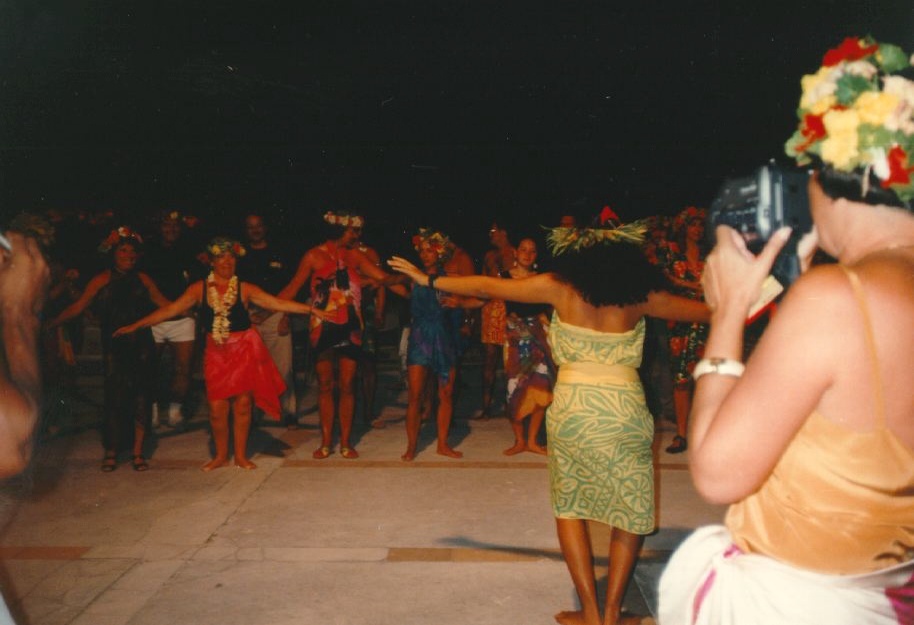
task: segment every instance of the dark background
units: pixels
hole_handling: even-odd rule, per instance
[[[324,210],[354,208],[369,215],[368,241],[401,241],[423,223],[443,228],[466,247],[484,247],[489,223],[497,217],[513,232],[555,222],[567,211],[588,217],[608,203],[626,220],[650,214],[671,214],[690,204],[707,206],[725,177],[746,174],[769,158],[781,156],[783,143],[793,130],[801,75],[817,70],[823,53],[849,35],[872,35],[914,52],[914,6],[909,0],[786,3],[721,1],[676,3],[437,1],[262,1],[0,0],[0,208],[5,214],[25,209],[114,210],[119,220],[137,222],[164,206],[199,215],[211,230],[235,231],[244,210],[262,210],[285,238],[310,242]]]

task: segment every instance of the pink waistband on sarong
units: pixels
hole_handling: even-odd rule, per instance
[[[914,560],[884,570],[858,575],[832,575],[800,569],[760,554],[741,552],[735,549],[731,535],[723,525],[700,527],[675,552],[660,580],[659,625],[821,625],[886,625],[911,624]]]

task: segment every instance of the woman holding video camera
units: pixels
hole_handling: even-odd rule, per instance
[[[914,443],[914,265],[914,82],[897,74],[911,69],[911,61],[898,47],[850,37],[826,55],[821,70],[804,78],[799,130],[787,143],[787,153],[815,170],[807,186],[814,230],[800,241],[801,257],[809,257],[817,246],[839,261],[808,270],[791,288],[745,367],[740,361],[744,320],[790,231],[779,230],[756,258],[734,229],[717,227],[718,244],[708,259],[703,280],[706,300],[713,311],[706,356],[695,368],[696,390],[691,417],[691,472],[697,489],[708,501],[731,504],[724,525],[698,529],[676,552],[661,581],[660,620],[665,625],[684,623],[914,623]]]

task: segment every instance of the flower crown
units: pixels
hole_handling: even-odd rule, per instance
[[[106,253],[122,241],[132,241],[141,244],[143,243],[142,237],[136,232],[126,226],[123,226],[111,231],[104,241],[97,248],[99,252]]]
[[[420,227],[418,233],[412,237],[412,242],[414,249],[418,252],[423,244],[434,250],[440,262],[445,262],[450,259],[455,250],[455,246],[450,240],[448,236],[438,231],[434,231],[429,228]]]
[[[880,44],[869,38],[850,37],[824,55],[822,67],[814,74],[804,76],[802,80],[802,95],[798,109],[799,127],[785,145],[786,153],[802,165],[810,164],[813,156],[838,170],[849,172],[862,168],[865,186],[871,170],[880,181],[883,188],[890,189],[905,203],[914,199],[914,187],[911,176],[914,171],[914,82],[898,75],[891,75],[914,65],[914,57],[908,58],[899,47],[889,44]]]
[[[593,246],[598,243],[618,243],[641,244],[644,240],[648,228],[645,219],[623,225],[616,214],[606,205],[596,220],[595,226],[586,228],[568,227],[562,227],[548,228],[547,244],[553,256],[557,256],[569,250],[576,252]]]
[[[335,213],[331,211],[327,211],[323,216],[324,221],[329,224],[343,226],[341,227],[347,228],[351,227],[360,228],[364,226],[364,218],[359,215],[355,215],[347,213]]]
[[[213,259],[226,253],[230,253],[237,258],[245,255],[247,250],[237,241],[223,237],[216,237],[208,243],[206,251]]]
[[[187,228],[194,228],[199,223],[199,219],[197,217],[190,215],[185,215],[176,210],[163,212],[161,216],[161,221],[178,221],[183,223]]]

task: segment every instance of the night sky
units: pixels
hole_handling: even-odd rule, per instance
[[[197,214],[212,225],[223,219],[234,230],[240,212],[262,210],[288,236],[316,225],[324,210],[354,208],[368,214],[370,232],[401,233],[424,223],[440,227],[472,245],[482,240],[494,215],[516,229],[552,223],[569,210],[587,216],[609,203],[625,219],[656,213],[671,214],[689,204],[708,205],[725,177],[747,174],[769,158],[782,156],[782,145],[793,129],[801,75],[816,70],[824,52],[847,36],[871,34],[914,53],[914,5],[909,0],[785,3],[734,1],[624,4],[616,2],[376,1],[372,2],[252,1],[0,0],[0,211],[47,208],[113,210],[130,222],[166,206]]]

